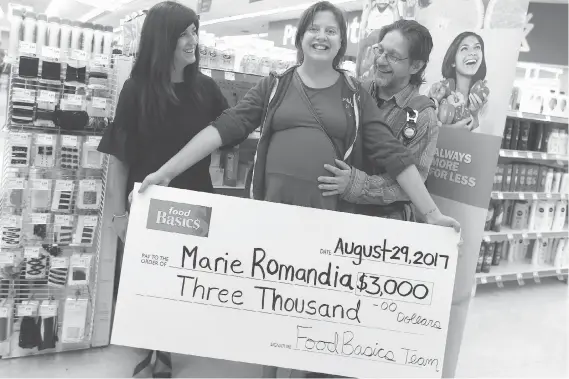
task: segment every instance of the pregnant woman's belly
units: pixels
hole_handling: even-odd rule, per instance
[[[319,129],[307,127],[298,127],[279,131],[272,135],[267,155],[265,182],[266,193],[265,200],[274,202],[325,209],[336,209],[337,197],[323,197],[318,186],[318,176],[333,176],[324,168],[325,164],[335,165],[334,160],[336,156],[335,150],[327,136]]]

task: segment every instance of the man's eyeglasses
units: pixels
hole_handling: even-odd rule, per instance
[[[390,63],[397,63],[404,60],[408,59],[408,57],[406,58],[402,58],[387,52],[380,46],[376,44],[372,46],[372,47],[375,57],[376,62],[383,54],[385,54],[386,60]]]

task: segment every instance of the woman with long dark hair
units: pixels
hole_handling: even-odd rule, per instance
[[[481,36],[473,32],[466,31],[458,35],[450,45],[444,57],[441,70],[444,82],[434,83],[431,88],[430,97],[442,100],[443,94],[455,108],[455,116],[453,121],[443,122],[443,126],[473,130],[479,127],[479,116],[484,110],[488,100],[489,92],[485,82],[487,71],[484,46],[484,41]],[[450,84],[451,88],[447,89]],[[450,92],[450,96],[446,96]]]
[[[132,190],[135,182],[140,182],[149,174],[156,171],[169,160],[195,136],[219,116],[229,106],[216,83],[199,71],[199,48],[198,44],[199,18],[193,10],[176,2],[166,1],[156,5],[148,11],[141,33],[139,52],[129,78],[125,82],[120,95],[113,124],[106,132],[99,146],[100,151],[111,155],[111,165],[115,166],[116,179],[126,186],[126,191],[115,211],[113,223],[119,237],[124,241],[128,217],[128,195]],[[193,166],[186,169],[170,182],[170,187],[212,193],[213,188],[209,172],[210,154],[204,154]],[[157,351],[153,377],[171,377],[171,359],[169,354]],[[153,351],[135,370],[135,375],[151,362]],[[121,257],[119,255],[115,284],[119,278]]]

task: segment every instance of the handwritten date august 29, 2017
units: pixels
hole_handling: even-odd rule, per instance
[[[386,263],[407,265],[430,268],[439,268],[448,269],[449,256],[444,254],[436,253],[428,253],[421,251],[410,251],[409,246],[389,246],[387,239],[384,239],[382,245],[368,245],[358,244],[354,242],[344,242],[342,238],[339,238],[332,254],[347,257],[353,257],[353,265],[361,265],[363,260],[366,260]]]

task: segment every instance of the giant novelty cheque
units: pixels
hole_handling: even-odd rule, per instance
[[[441,377],[458,250],[459,235],[449,228],[326,211],[154,186],[134,196],[126,243],[112,337],[112,344],[353,377]]]

